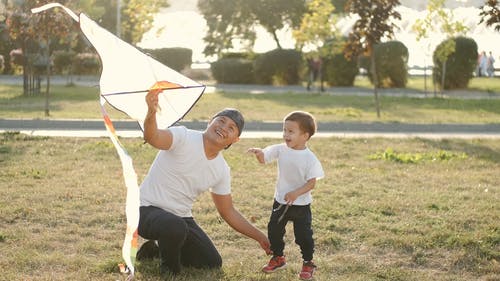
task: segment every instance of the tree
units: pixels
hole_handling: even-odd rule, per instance
[[[352,59],[362,54],[369,56],[371,61],[372,79],[374,82],[374,93],[377,117],[380,117],[380,107],[377,89],[378,81],[375,60],[374,46],[379,43],[384,38],[392,38],[395,26],[390,19],[401,19],[401,15],[393,9],[400,4],[399,0],[374,0],[370,1],[362,0],[349,0],[345,5],[346,12],[358,15],[359,19],[355,23],[351,32],[348,37],[348,41],[344,48],[345,58]]]
[[[235,40],[239,40],[243,46],[248,49],[252,48],[256,39],[256,27],[262,26],[273,36],[278,48],[282,48],[276,32],[287,26],[296,27],[300,24],[300,20],[305,10],[305,5],[303,0],[236,0],[232,1],[220,0],[199,0],[198,6],[206,21],[208,26],[207,34],[204,39],[207,44],[204,51],[204,55],[219,55],[223,52],[232,49]]]
[[[287,26],[289,26],[293,28],[298,26],[305,11],[304,0],[255,0],[253,1],[246,1],[251,6],[251,10],[255,17],[255,21],[266,29],[273,37],[279,49],[282,49],[276,32]]]
[[[199,0],[198,7],[206,20],[208,28],[204,41],[207,43],[204,50],[204,54],[208,56],[215,55],[219,56],[224,51],[233,48],[233,40],[239,40],[249,48],[252,46],[255,40],[255,31],[251,29],[250,11],[240,8],[245,1],[239,0],[230,1],[220,0]]]
[[[161,8],[170,6],[167,0],[81,0],[79,1],[72,1],[68,2],[69,7],[77,8],[76,10],[82,11],[104,28],[112,33],[116,34],[117,30],[117,13],[118,1],[121,1],[121,8],[119,12],[121,16],[120,29],[120,38],[127,42],[133,44],[140,42],[143,34],[151,29],[155,15]]]
[[[423,19],[417,19],[413,27],[413,28],[417,33],[417,40],[428,37],[430,32],[435,30],[436,26],[440,29],[441,33],[445,35],[447,39],[451,38],[459,34],[465,33],[468,29],[466,26],[459,21],[454,21],[452,11],[447,12],[444,8],[444,4],[445,0],[429,0],[427,7],[427,16]],[[456,46],[455,40],[445,40],[444,45],[437,51],[436,56],[437,60],[442,64],[443,69],[441,77],[440,88],[441,94],[444,87],[444,83],[446,72],[446,62],[449,56],[455,52]]]
[[[345,12],[345,6],[348,1],[349,0],[330,0],[331,4],[335,7],[335,10],[332,12],[336,13],[341,14]]]
[[[2,17],[1,19],[0,17],[0,55],[3,56],[4,60],[4,64],[3,73],[7,74],[11,72],[11,69],[10,64],[8,60],[10,51],[14,49],[15,48],[10,36],[7,24],[6,23],[6,17]]]
[[[21,48],[24,60],[23,67],[23,76],[24,94],[34,93],[33,91],[39,89],[40,81],[39,74],[45,72],[47,80],[45,95],[45,115],[49,117],[50,75],[50,58],[55,46],[71,39],[69,35],[74,22],[62,11],[58,9],[50,12],[43,12],[39,14],[32,14],[30,10],[53,1],[47,0],[20,0],[9,4],[12,12],[7,19],[7,22],[11,36]]]
[[[325,56],[332,52],[331,48],[326,49],[326,45],[331,46],[334,44],[327,44],[335,41],[335,38],[340,37],[337,31],[336,25],[337,19],[333,14],[335,9],[330,0],[310,0],[307,5],[307,12],[303,15],[301,23],[299,28],[293,31],[293,36],[296,41],[297,48],[301,50],[306,49],[318,54],[321,56]]]
[[[493,26],[495,30],[500,32],[500,2],[497,0],[486,0],[485,5],[481,6],[481,10],[480,15],[481,18],[480,23],[486,23],[487,26]]]
[[[165,0],[123,0],[122,9],[121,38],[125,41],[134,44],[140,42],[144,33],[150,30],[153,24],[154,15],[163,7],[168,7],[168,2]],[[116,0],[110,2],[116,3]],[[106,11],[108,16],[110,14]]]

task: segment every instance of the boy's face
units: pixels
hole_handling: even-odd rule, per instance
[[[283,126],[283,138],[288,147],[292,149],[296,149],[298,150],[305,149],[307,141],[309,138],[309,134],[300,130],[300,128],[298,122],[286,120]]]

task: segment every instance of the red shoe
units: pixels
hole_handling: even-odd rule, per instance
[[[267,273],[271,273],[284,268],[286,267],[286,261],[284,256],[275,256],[271,258],[267,265],[265,265],[262,269],[263,272]]]
[[[313,261],[309,261],[303,263],[302,271],[300,272],[299,277],[302,280],[312,280],[314,271],[315,271],[316,265],[314,265]]]

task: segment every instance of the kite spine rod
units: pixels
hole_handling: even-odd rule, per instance
[[[103,96],[110,96],[117,95],[132,94],[139,93],[148,92],[151,90],[169,90],[184,89],[199,88],[203,87],[203,88],[207,87],[205,85],[202,85],[198,86],[173,87],[165,88],[167,87],[151,89],[147,90],[138,90],[134,91],[120,92],[114,93],[100,94]]]

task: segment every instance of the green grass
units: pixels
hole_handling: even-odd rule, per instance
[[[473,77],[470,81],[467,89],[463,91],[478,91],[490,93],[500,93],[500,78],[477,77]],[[434,93],[434,86],[432,83],[432,77],[428,74],[427,78],[420,76],[409,76],[407,83],[406,88],[423,92],[427,89],[428,93]],[[355,86],[366,88],[373,88],[369,80],[366,76],[358,76],[355,80]]]
[[[500,142],[495,140],[357,139],[327,138],[312,138],[310,145],[322,162],[326,175],[314,191],[313,217],[316,245],[315,260],[318,265],[316,280],[500,280],[500,177]],[[124,280],[116,266],[121,260],[121,245],[125,229],[124,205],[125,192],[120,163],[111,142],[106,138],[62,138],[34,137],[13,133],[0,134],[0,237],[2,280]],[[204,281],[209,280],[296,280],[300,264],[300,251],[293,241],[293,230],[289,228],[286,237],[286,252],[290,266],[282,272],[268,275],[258,272],[267,259],[256,243],[234,232],[217,214],[208,194],[204,194],[194,205],[195,218],[211,237],[221,253],[225,264],[220,271],[202,270],[184,271],[176,280]],[[265,230],[272,200],[276,169],[274,165],[261,165],[250,155],[245,152],[248,147],[261,147],[279,141],[268,139],[243,139],[224,153],[232,171],[233,198],[238,209],[261,229]],[[121,139],[133,158],[139,179],[143,179],[156,152],[140,139]],[[137,263],[137,280],[159,280],[157,261]]]
[[[381,117],[377,119],[374,107],[373,97],[345,96],[322,94],[296,94],[292,93],[276,94],[220,93],[205,94],[184,119],[189,120],[207,120],[217,110],[224,107],[238,107],[244,114],[247,121],[279,121],[290,111],[298,109],[309,111],[321,122],[343,121],[348,122],[389,122],[412,123],[497,123],[500,118],[500,99],[475,99],[433,98],[431,94],[426,98],[393,97],[385,96],[381,97]],[[75,87],[53,86],[50,99],[50,118],[101,118],[99,106],[98,89],[90,87]],[[21,86],[10,86],[0,85],[0,118],[44,118],[44,108],[45,100],[43,96],[23,96]],[[124,114],[108,107],[112,119],[127,119]],[[485,82],[500,80],[483,78]]]

